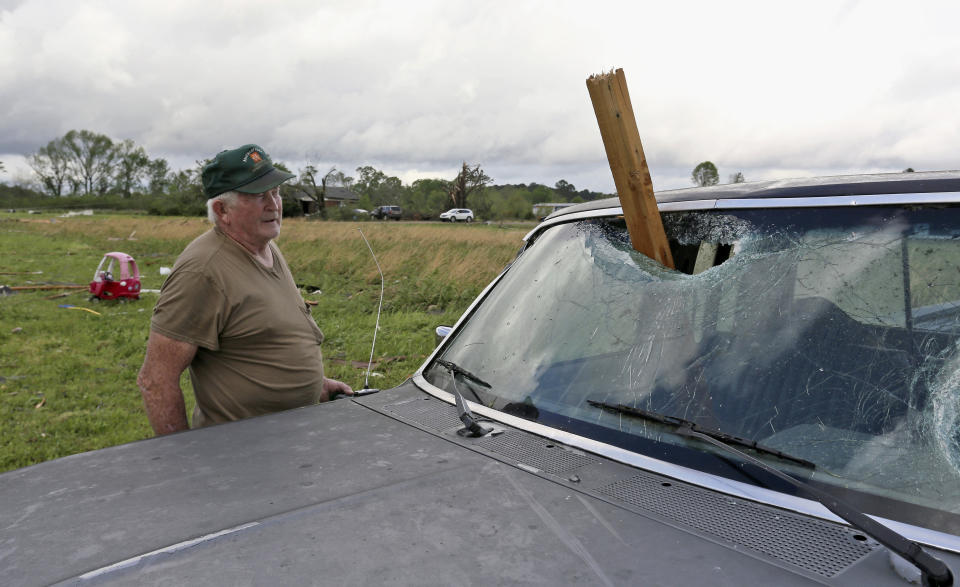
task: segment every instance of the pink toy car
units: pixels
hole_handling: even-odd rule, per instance
[[[119,252],[108,252],[102,259],[95,273],[94,278],[90,285],[91,300],[95,298],[103,300],[110,299],[139,299],[140,286],[139,271],[133,257],[125,253]],[[115,272],[115,268],[119,270],[119,274]]]

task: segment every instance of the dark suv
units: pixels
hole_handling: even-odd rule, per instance
[[[370,214],[373,219],[389,219],[400,220],[402,213],[401,207],[393,205],[386,205],[384,206],[380,206],[374,209]]]

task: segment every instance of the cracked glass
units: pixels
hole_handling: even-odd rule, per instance
[[[763,485],[764,479],[750,477],[702,445],[654,423],[597,408],[588,401],[623,405],[690,420],[701,426],[745,438],[816,464],[812,471],[773,460],[784,471],[844,492],[844,497],[870,513],[955,533],[960,529],[960,297],[960,214],[956,208],[893,206],[699,211],[662,214],[676,262],[684,271],[669,269],[632,250],[623,219],[592,219],[549,227],[529,245],[454,336],[440,357],[465,369],[487,386],[432,365],[424,373],[429,382],[496,409],[659,458]]]

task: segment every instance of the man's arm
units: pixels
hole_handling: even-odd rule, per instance
[[[188,429],[183,393],[179,384],[181,374],[190,364],[197,350],[197,345],[177,340],[152,331],[148,340],[144,362],[137,379],[149,421],[156,435],[161,435]]]

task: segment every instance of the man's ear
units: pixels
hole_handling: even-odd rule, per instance
[[[221,221],[223,216],[226,212],[227,207],[224,201],[219,199],[213,202],[212,207],[215,214]]]

